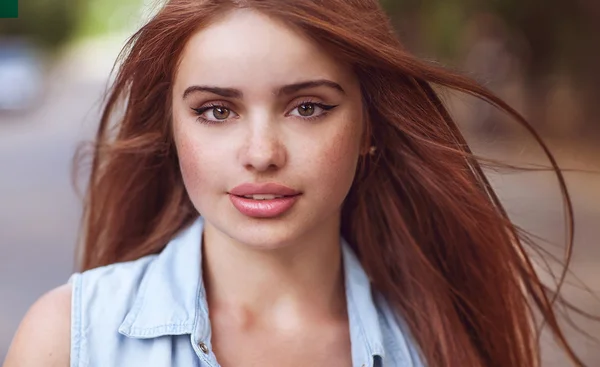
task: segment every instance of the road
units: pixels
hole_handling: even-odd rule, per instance
[[[0,360],[2,360],[19,321],[33,301],[46,291],[65,282],[74,268],[74,246],[80,213],[80,201],[74,192],[70,177],[72,157],[77,146],[82,140],[91,138],[97,122],[100,100],[111,64],[118,50],[114,42],[83,46],[66,55],[49,77],[49,89],[46,97],[35,110],[21,116],[0,116]],[[555,182],[546,174],[531,173],[527,174],[493,175],[493,180],[513,219],[524,227],[559,245],[564,237],[560,197]],[[574,173],[568,175],[568,182],[573,195],[577,220],[576,245],[572,269],[591,290],[600,294],[600,247],[598,243],[600,232],[600,175]],[[474,137],[476,148],[486,155],[514,161],[539,161],[539,154],[529,148],[521,148],[515,153],[515,142],[500,143]],[[559,158],[569,166],[590,168],[599,161],[593,153],[581,152],[579,147],[569,148],[560,144]],[[600,345],[569,331],[577,350],[589,365],[600,365]],[[581,308],[600,315],[600,303],[587,293],[569,286],[564,294]],[[550,342],[546,342],[545,366],[565,366]],[[591,333],[600,339],[600,323],[580,322]],[[557,254],[557,249],[548,244],[544,246]]]
[[[5,354],[18,323],[30,305],[43,293],[65,282],[74,269],[74,250],[81,211],[81,203],[73,188],[71,180],[71,165],[75,150],[80,143],[92,137],[98,120],[100,103],[112,62],[117,55],[119,43],[110,38],[68,49],[47,75],[47,88],[44,97],[34,109],[23,114],[0,115],[0,361],[4,360]]]

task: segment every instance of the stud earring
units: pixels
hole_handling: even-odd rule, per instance
[[[369,155],[374,156],[377,149],[375,146],[371,146],[369,150]]]

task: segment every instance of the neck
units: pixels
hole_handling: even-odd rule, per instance
[[[236,241],[219,231],[208,223],[205,223],[203,250],[203,272],[210,312],[216,314],[226,315],[234,321],[247,326],[255,322],[265,321],[272,326],[299,326],[309,323],[344,319],[346,315],[346,306],[340,242],[339,218],[291,243],[274,249],[257,249]]]

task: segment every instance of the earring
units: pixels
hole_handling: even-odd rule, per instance
[[[369,150],[369,155],[374,156],[377,149],[375,146],[371,146]]]

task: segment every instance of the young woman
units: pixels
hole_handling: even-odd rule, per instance
[[[473,82],[414,58],[401,47],[376,0],[171,0],[131,39],[104,110],[96,142],[85,213],[82,270],[61,287],[42,297],[29,311],[15,337],[5,366],[329,366],[539,366],[539,350],[534,315],[541,315],[575,364],[580,364],[557,325],[550,298],[534,272],[519,237],[453,121],[433,89],[435,85],[476,95],[502,108],[528,127],[517,113]],[[564,191],[563,178],[552,160]]]

